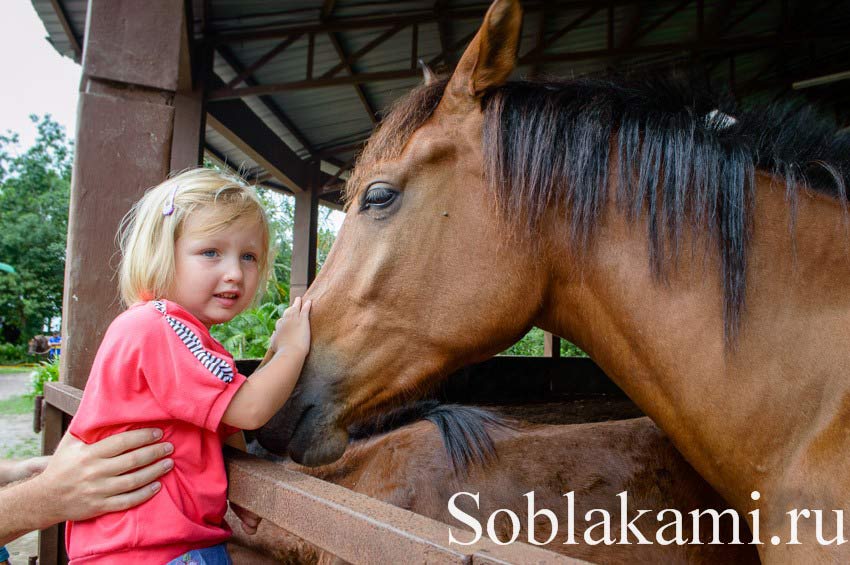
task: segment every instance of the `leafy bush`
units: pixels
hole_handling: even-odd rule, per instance
[[[0,365],[15,365],[32,361],[33,357],[27,354],[27,346],[22,344],[0,343]]]
[[[544,331],[535,327],[527,333],[524,337],[502,353],[502,355],[533,356],[543,356],[544,350]],[[561,338],[560,347],[562,357],[587,357],[587,355],[575,345]]]
[[[59,379],[59,358],[58,356],[49,361],[42,361],[31,377],[32,395],[44,395],[44,383],[49,382],[57,382]]]
[[[262,358],[268,347],[270,338],[275,328],[275,324],[282,314],[288,302],[289,294],[286,288],[282,285],[272,281],[269,286],[264,303],[257,307],[244,311],[227,323],[215,326],[211,330],[211,334],[232,354],[235,359]]]

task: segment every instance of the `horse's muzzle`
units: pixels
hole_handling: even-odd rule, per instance
[[[257,431],[257,439],[264,448],[274,453],[284,455],[288,452],[294,461],[302,465],[317,466],[330,463],[340,458],[346,449],[348,442],[348,432],[338,425],[332,412],[326,409],[329,404],[323,395],[310,390],[299,383],[293,394],[281,410],[264,426]]]

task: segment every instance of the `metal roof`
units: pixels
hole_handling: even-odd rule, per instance
[[[421,81],[416,59],[427,61],[437,70],[450,70],[480,23],[489,2],[469,0],[191,0],[195,40],[209,39],[215,50],[213,70],[220,82],[211,94],[211,108],[223,97],[238,97],[301,159],[321,159],[322,170],[331,175],[350,166],[358,150],[390,103]],[[576,0],[561,2],[523,1],[525,14],[518,75],[551,75],[570,76],[671,63],[699,64],[712,79],[730,83],[737,97],[772,100],[799,81],[850,70],[850,2],[821,0]],[[46,26],[50,41],[60,53],[79,60],[88,0],[33,0],[33,5]],[[285,189],[284,181],[274,179],[219,132],[208,126],[205,144],[210,153],[255,177]],[[800,91],[823,105],[845,124],[850,121],[850,79]]]

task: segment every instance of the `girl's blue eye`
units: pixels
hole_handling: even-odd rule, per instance
[[[254,262],[258,261],[257,260],[257,256],[251,253],[247,253],[242,256],[243,260]]]
[[[202,256],[211,258],[216,256],[217,252],[214,250],[205,250],[201,252]]]

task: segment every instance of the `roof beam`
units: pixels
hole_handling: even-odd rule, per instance
[[[323,74],[321,78],[331,77],[347,67],[350,68],[353,63],[395,35],[407,26],[404,24],[399,24],[394,26],[375,38],[355,52],[349,55],[342,61]]]
[[[372,103],[368,98],[361,83],[355,81],[353,84],[356,93],[373,124],[378,124],[378,120],[377,113]],[[354,68],[348,61],[349,56],[346,53],[339,39],[335,33],[329,33],[330,40],[340,59],[344,69],[353,77],[357,74]]]
[[[300,159],[242,100],[226,100],[217,102],[212,102],[207,105],[207,123],[239,149],[275,177],[295,191],[304,190],[309,186],[310,166],[307,161]],[[221,84],[221,80],[214,76],[212,82]]]
[[[638,31],[636,33],[632,39],[632,43],[636,42],[647,35],[667,21],[675,15],[683,10],[693,0],[683,0],[666,12],[661,16]]]
[[[565,26],[551,35],[544,41],[533,48],[524,55],[520,57],[520,63],[531,62],[533,58],[541,54],[548,48],[568,33],[576,28],[599,11],[602,6],[594,6],[584,12]]]
[[[772,48],[782,45],[795,45],[801,43],[819,41],[846,40],[846,34],[833,33],[829,34],[812,34],[791,35],[776,34],[764,36],[749,36],[718,39],[706,42],[694,41],[635,46],[627,48],[604,49],[552,54],[525,55],[520,60],[520,65],[525,65],[543,62],[573,61],[658,53],[697,52],[712,51],[728,51],[734,49],[744,49]],[[212,91],[208,98],[212,100],[229,99],[284,91],[364,83],[415,77],[420,76],[421,71],[407,67],[403,69],[368,73],[353,74],[349,76],[322,78],[236,89],[220,89]]]
[[[59,0],[50,0],[54,12],[61,25],[66,36],[75,54],[75,59],[78,63],[81,59],[82,53],[82,49],[79,41],[71,26],[68,18],[62,5]]]
[[[282,41],[258,59],[252,64],[245,68],[233,79],[227,83],[227,88],[234,88],[243,82],[247,78],[253,75],[254,72],[265,65],[282,52],[303,35],[299,33],[294,33]]]
[[[457,55],[454,47],[451,23],[448,6],[448,0],[436,0],[434,7],[435,16],[438,23],[438,28],[442,55],[445,62],[449,68],[454,68],[457,63]]]
[[[312,156],[315,152],[311,144],[300,130],[270,96],[260,95],[260,100],[272,113],[290,132],[296,139]],[[244,69],[241,63],[227,46],[218,46],[218,52],[231,68],[238,74],[244,73]],[[250,73],[244,79],[245,84],[250,88],[260,86]]]

